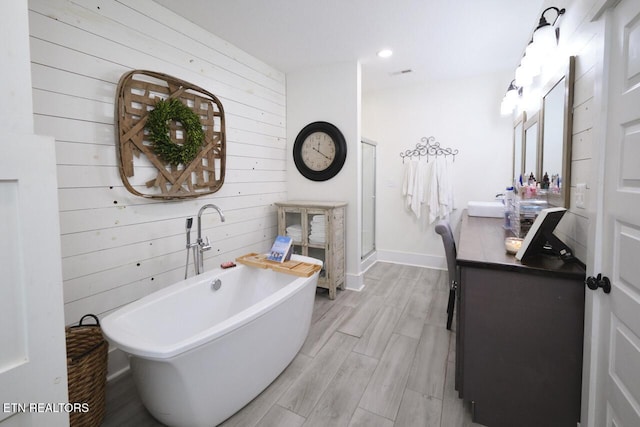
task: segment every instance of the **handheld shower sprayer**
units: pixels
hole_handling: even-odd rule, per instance
[[[187,248],[190,248],[191,238],[190,239],[191,234],[191,230],[193,223],[193,217],[191,217],[186,219],[186,236]]]
[[[193,247],[195,252],[195,245],[191,245],[191,230],[193,223],[193,217],[190,217],[186,219],[186,242],[187,256],[185,270],[185,279],[186,279],[188,275],[189,259],[189,252]],[[194,258],[195,260],[195,255]]]

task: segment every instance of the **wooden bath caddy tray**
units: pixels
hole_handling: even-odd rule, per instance
[[[321,269],[321,265],[308,263],[294,260],[289,260],[281,263],[269,260],[265,254],[250,253],[237,258],[236,261],[238,263],[260,268],[268,268],[278,272],[295,275],[301,277],[310,277],[312,274]]]

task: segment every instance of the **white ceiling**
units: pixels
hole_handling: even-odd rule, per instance
[[[459,77],[514,70],[537,23],[544,0],[515,1],[511,0],[154,0],[180,15],[285,73],[319,65],[347,61],[359,61],[362,65],[362,86],[365,91],[436,79]],[[380,59],[375,55],[381,48],[391,48],[395,54],[387,59]],[[402,74],[398,72],[408,69],[413,72]],[[509,82],[505,80],[505,91]]]

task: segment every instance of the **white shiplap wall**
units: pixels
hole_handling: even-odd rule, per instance
[[[589,263],[589,230],[591,219],[595,217],[596,204],[595,195],[595,187],[597,183],[593,182],[593,158],[592,153],[594,141],[593,129],[597,124],[598,116],[596,112],[599,101],[596,97],[597,76],[601,67],[602,45],[602,23],[591,21],[595,0],[568,0],[552,6],[566,7],[566,13],[559,22],[560,31],[559,50],[558,58],[576,57],[575,68],[572,139],[570,197],[569,211],[557,228],[557,235],[572,248],[578,259],[585,263]],[[578,184],[586,184],[584,202],[583,206],[576,204],[576,190]],[[553,71],[549,74],[554,75],[558,65],[565,66],[565,61],[544,64]],[[530,116],[538,110],[529,110],[526,115]]]
[[[199,207],[206,203],[214,203],[224,210],[227,221],[222,224],[214,211],[203,216],[203,233],[211,238],[214,249],[206,254],[205,269],[214,268],[221,262],[252,251],[266,251],[275,237],[277,226],[273,202],[286,199],[286,124],[285,79],[283,74],[149,0],[29,0],[35,133],[55,136],[58,177],[66,324],[74,323],[85,313],[105,314],[140,297],[183,278],[185,265],[185,218],[196,215]],[[165,73],[201,86],[219,97],[225,110],[227,138],[227,167],[225,183],[218,193],[187,201],[155,201],[133,196],[123,185],[118,172],[114,123],[114,107],[116,86],[121,75],[131,69],[146,69]]]
[[[558,233],[563,240],[574,249],[576,256],[585,263],[589,263],[589,231],[591,219],[595,217],[596,206],[595,189],[597,185],[593,180],[595,168],[593,161],[594,129],[599,119],[596,112],[598,103],[602,102],[596,97],[597,78],[602,62],[603,27],[601,22],[592,22],[594,0],[574,0],[567,6],[567,18],[562,22],[560,46],[567,54],[576,56],[574,90],[571,171],[571,184],[569,215],[561,224]],[[582,206],[576,203],[577,184],[586,184],[586,190]]]

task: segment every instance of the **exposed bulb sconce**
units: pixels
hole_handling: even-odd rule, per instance
[[[523,63],[531,76],[535,77],[539,75],[541,71],[541,58],[535,56],[537,53],[534,47],[532,39],[525,50],[525,53],[521,62]]]
[[[532,56],[533,56],[539,59],[545,56],[556,48],[559,40],[559,27],[554,27],[560,16],[566,12],[566,8],[559,9],[555,7],[549,7],[542,12],[537,28],[534,31],[530,50],[533,49]],[[545,14],[552,10],[556,12],[556,16],[551,25],[545,17]]]
[[[512,113],[518,102],[518,98],[522,93],[522,87],[518,87],[514,78],[510,84],[504,97],[501,104],[501,115],[508,115]]]
[[[525,54],[515,72],[515,83],[518,87],[522,87],[527,86],[531,84],[534,76],[530,62]]]

